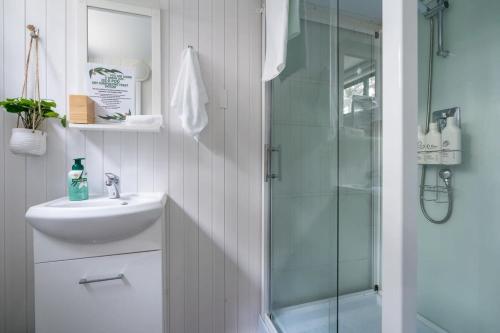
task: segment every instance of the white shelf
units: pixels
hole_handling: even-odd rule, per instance
[[[105,123],[87,124],[81,124],[69,123],[69,127],[85,131],[110,131],[133,132],[159,132],[162,126],[162,118],[158,117],[153,123],[145,124],[130,124],[126,122],[103,124]]]

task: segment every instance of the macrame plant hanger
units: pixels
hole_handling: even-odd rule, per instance
[[[28,93],[27,91],[28,87],[28,83],[30,62],[32,54],[33,44],[35,44],[34,48],[35,50],[35,65],[34,98],[37,102],[38,110],[39,111],[34,113],[32,121],[32,129],[34,132],[39,123],[43,120],[43,116],[41,108],[40,84],[39,65],[39,29],[34,26],[30,24],[26,27],[30,33],[30,38],[24,71],[24,79],[21,96],[23,98],[27,98]],[[17,121],[17,127],[19,127],[20,120],[23,120],[19,114]]]

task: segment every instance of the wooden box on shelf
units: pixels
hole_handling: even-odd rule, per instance
[[[83,124],[93,124],[95,121],[95,106],[94,101],[87,96],[83,95],[69,95],[70,115],[70,123]]]

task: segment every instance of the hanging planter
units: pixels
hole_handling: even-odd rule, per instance
[[[24,98],[7,99],[0,102],[0,106],[4,108],[9,113],[15,113],[18,117],[18,121],[17,128],[12,129],[12,133],[9,143],[9,148],[13,153],[18,154],[43,155],[46,151],[46,140],[47,134],[39,128],[45,119],[50,118],[56,118],[60,119],[62,126],[66,127],[66,117],[60,117],[58,113],[54,111],[56,104],[54,101],[46,100],[37,100]]]
[[[46,141],[47,133],[39,130],[34,131],[30,129],[20,128],[13,128],[11,136],[9,143],[9,147],[12,152],[16,154],[25,154],[36,155],[40,156],[45,154],[46,150]]]
[[[9,98],[0,102],[0,107],[2,107],[9,113],[17,114],[17,128],[12,129],[12,133],[9,143],[9,147],[12,152],[18,154],[43,155],[46,151],[46,140],[47,134],[39,128],[47,118],[55,118],[59,119],[63,127],[66,127],[66,116],[61,117],[55,110],[56,102],[49,100],[41,100],[40,95],[38,49],[38,29],[31,25],[27,25],[31,36],[25,67],[24,80],[21,97],[17,98]],[[35,99],[27,98],[27,87],[29,66],[33,41],[35,41],[36,62],[35,79]]]

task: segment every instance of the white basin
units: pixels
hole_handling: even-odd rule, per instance
[[[26,220],[36,229],[44,234],[70,242],[83,243],[105,243],[124,239],[136,235],[147,228],[160,218],[167,196],[163,193],[123,193],[119,199],[110,199],[104,196],[96,196],[84,201],[69,201],[66,197],[31,207],[26,214]]]

